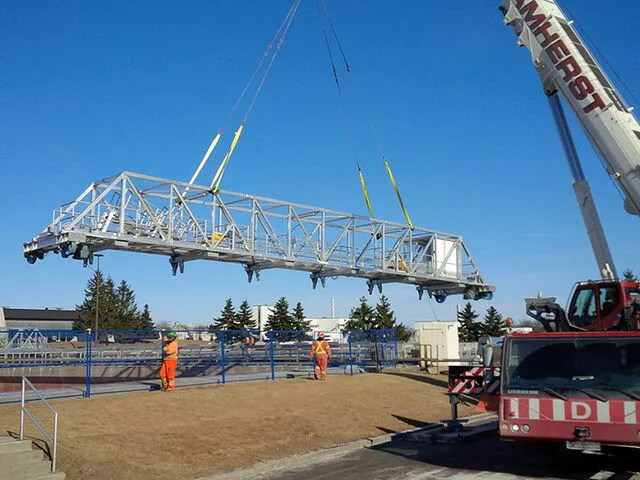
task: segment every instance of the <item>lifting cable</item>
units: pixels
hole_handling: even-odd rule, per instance
[[[363,171],[359,162],[357,148],[347,109],[345,104],[333,54],[328,37],[326,28],[322,20],[322,11],[320,1],[316,0],[316,4],[323,33],[325,44],[331,65],[333,76],[336,86],[340,105],[350,144],[352,148],[361,186],[363,194],[370,218],[374,218],[374,213],[366,185]]]
[[[215,194],[218,190],[227,165],[243,131],[248,118],[254,107],[257,99],[264,85],[266,79],[283,44],[290,27],[302,0],[295,0],[292,6],[276,34],[276,38],[282,32],[268,64],[257,88],[251,100],[244,117],[238,129],[235,133],[233,140],[229,149],[219,166],[210,186],[211,191]]]
[[[256,76],[271,53],[271,60],[258,89],[252,100],[250,107],[245,116],[239,128],[235,133],[231,146],[218,169],[210,188],[218,189],[225,168],[237,144],[247,119],[247,117],[253,106],[257,97],[257,93],[260,91],[277,53],[283,42],[287,31],[300,4],[300,0],[295,0],[281,24],[263,53],[257,65],[238,98],[229,112],[224,125],[228,123],[246,95]],[[194,173],[188,183],[189,186],[193,185],[213,152],[221,137],[225,128],[224,126],[217,132]],[[277,40],[277,47],[274,53],[272,52]],[[182,195],[190,189],[187,186]]]
[[[364,103],[361,99],[361,109],[366,119],[380,155],[383,161],[385,168],[398,200],[401,209],[408,225],[411,230],[415,229],[414,225],[405,206],[398,186],[392,173],[391,168],[382,147],[379,137],[368,113],[362,104]],[[335,41],[338,47],[344,63],[345,69],[353,84],[357,93],[359,92],[355,77],[347,58],[328,10],[323,0],[315,0],[322,19],[329,25]],[[323,23],[322,26],[330,57],[332,58],[325,27]],[[340,89],[333,59],[331,58],[332,65],[334,72],[334,76],[338,85],[338,89]],[[368,196],[365,189],[365,195],[368,203]],[[342,109],[345,110],[344,104]],[[365,188],[363,182],[363,189]]]

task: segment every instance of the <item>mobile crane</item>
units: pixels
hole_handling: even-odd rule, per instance
[[[506,336],[502,349],[499,408],[499,428],[501,436],[510,439],[526,439],[565,442],[568,449],[599,450],[604,446],[640,446],[640,283],[619,280],[593,199],[572,139],[559,97],[563,97],[624,195],[624,208],[632,215],[640,216],[640,124],[604,72],[558,5],[552,0],[503,0],[500,8],[506,24],[512,27],[518,38],[518,44],[528,49],[543,85],[573,178],[573,186],[602,279],[577,283],[565,312],[552,298],[526,298],[527,314],[541,322],[547,333]]]

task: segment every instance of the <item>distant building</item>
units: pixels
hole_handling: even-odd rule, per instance
[[[317,332],[323,332],[329,341],[334,342],[338,342],[342,340],[342,332],[345,328],[346,324],[349,320],[349,317],[307,317],[304,319],[310,322],[310,328],[313,333],[315,338]]]
[[[80,313],[76,310],[70,310],[54,308],[36,309],[27,309],[0,307],[0,329],[17,330],[26,330],[30,329],[47,330],[71,330],[74,322],[80,319]]]
[[[268,321],[268,318],[273,312],[274,307],[271,305],[255,305],[251,307],[252,311],[252,317],[257,325],[257,329],[261,332],[266,330],[266,325]]]

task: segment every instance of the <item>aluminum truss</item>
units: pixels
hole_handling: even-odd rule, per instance
[[[450,294],[462,294],[471,299],[489,298],[494,288],[485,284],[461,237],[417,228],[413,231],[403,225],[325,209],[221,190],[215,193],[205,187],[133,173],[125,172],[94,183],[73,201],[54,210],[51,224],[23,247],[25,257],[31,264],[51,252],[92,264],[94,253],[103,250],[117,250],[168,255],[173,273],[184,272],[185,262],[202,259],[243,264],[250,282],[254,275],[258,280],[261,269],[280,268],[309,271],[314,289],[319,281],[324,287],[327,277],[348,276],[366,278],[370,294],[376,286],[381,292],[383,283],[397,282],[415,285],[421,298],[424,291],[441,302]]]

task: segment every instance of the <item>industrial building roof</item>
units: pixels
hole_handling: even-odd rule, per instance
[[[46,309],[33,309],[11,308],[3,308],[5,321],[19,320],[38,321],[73,321],[80,318],[80,313],[76,310],[54,309],[44,308]]]

